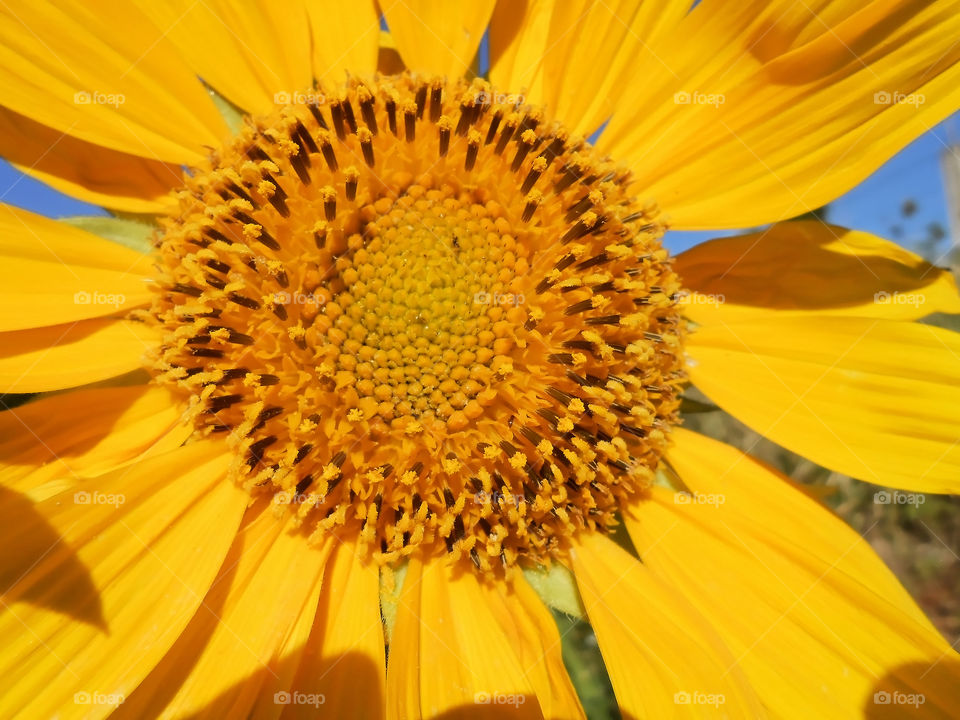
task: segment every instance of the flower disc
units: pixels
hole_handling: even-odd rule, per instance
[[[150,318],[167,332],[153,368],[157,378],[190,400],[196,434],[224,433],[235,450],[234,477],[255,494],[269,494],[317,538],[351,529],[376,561],[390,564],[417,550],[471,559],[481,569],[562,555],[568,537],[582,528],[612,528],[618,503],[649,486],[676,414],[683,377],[677,278],[659,241],[663,231],[655,207],[639,205],[626,191],[629,173],[529,107],[501,102],[484,81],[430,82],[404,75],[352,82],[333,93],[305,93],[270,115],[247,120],[234,142],[190,177],[158,243],[159,283]]]

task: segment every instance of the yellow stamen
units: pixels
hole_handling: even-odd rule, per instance
[[[390,564],[414,552],[447,553],[453,562],[467,557],[481,570],[561,556],[571,535],[584,528],[612,529],[618,503],[649,486],[678,408],[678,390],[683,380],[676,278],[661,247],[655,208],[640,206],[627,192],[628,174],[531,108],[486,103],[494,95],[482,81],[447,84],[402,75],[325,92],[331,105],[289,106],[249,122],[212,167],[194,171],[157,245],[161,274],[151,317],[167,334],[153,367],[157,378],[195,401],[196,434],[223,433],[236,452],[232,476],[254,493],[292,493],[312,499],[288,511],[316,536],[351,528],[371,557]]]

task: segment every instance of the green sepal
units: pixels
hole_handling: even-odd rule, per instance
[[[380,603],[386,641],[389,646],[391,641],[393,629],[395,624],[400,597],[407,569],[407,563],[403,563],[399,567],[382,569],[379,576],[380,580]]]
[[[153,223],[138,219],[115,217],[87,216],[77,216],[61,219],[60,221],[77,228],[145,254],[149,253],[152,249],[151,237],[159,228]]]
[[[569,616],[579,618],[585,617],[586,612],[572,573],[566,567],[554,562],[549,568],[541,567],[530,569],[525,568],[523,572],[526,579],[544,602],[550,607]]]
[[[245,113],[238,107],[211,88],[208,87],[208,92],[214,104],[224,120],[232,134],[236,135],[242,126]]]

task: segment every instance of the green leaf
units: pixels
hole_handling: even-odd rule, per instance
[[[151,252],[152,248],[151,237],[158,229],[157,225],[140,219],[113,217],[87,216],[62,218],[62,222],[99,236],[145,254]]]

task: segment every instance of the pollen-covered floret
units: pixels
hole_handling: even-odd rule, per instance
[[[235,142],[192,175],[156,247],[161,273],[150,318],[167,332],[153,366],[156,378],[191,399],[196,434],[223,433],[234,449],[233,477],[255,494],[271,494],[295,522],[319,538],[344,526],[355,530],[365,549],[380,562],[392,563],[416,551],[439,553],[489,569],[523,560],[542,562],[563,552],[568,538],[581,528],[612,528],[618,503],[648,487],[676,415],[683,376],[677,278],[659,241],[663,231],[655,207],[643,207],[628,195],[629,174],[529,107],[488,103],[494,95],[483,81],[448,84],[404,75],[324,90],[329,103],[286,107],[247,122]]]

